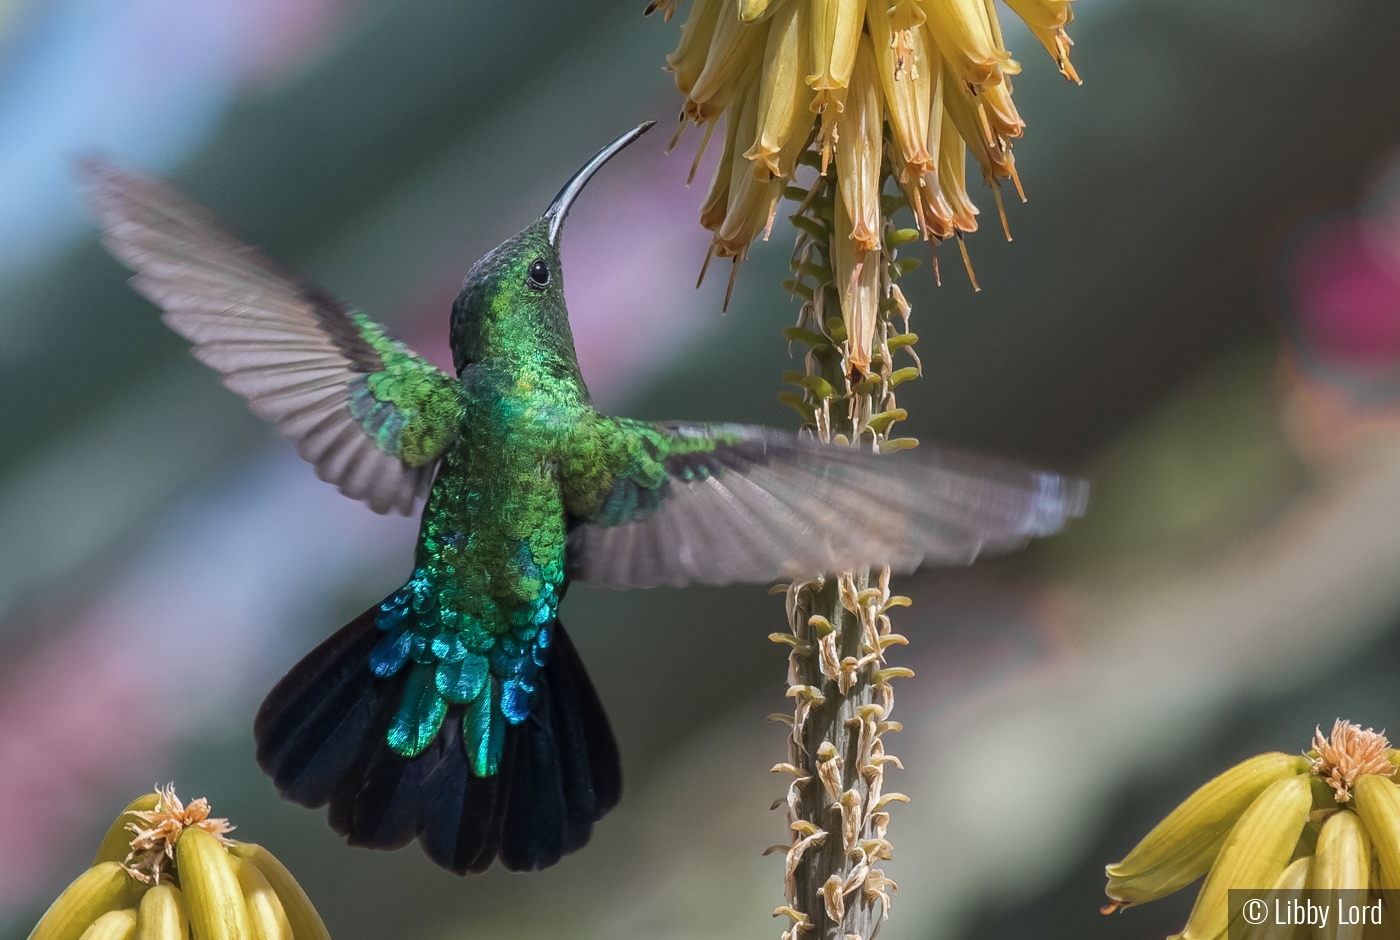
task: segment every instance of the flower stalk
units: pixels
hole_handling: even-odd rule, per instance
[[[791,919],[783,937],[871,936],[888,913],[897,887],[879,866],[892,856],[889,805],[908,798],[885,788],[885,771],[900,760],[886,749],[885,734],[901,729],[891,718],[894,702],[893,679],[913,672],[886,663],[886,650],[907,641],[893,631],[889,611],[909,604],[908,598],[891,594],[889,568],[783,585],[789,630],[771,637],[790,646],[787,696],[793,699],[793,715],[776,716],[790,725],[787,760],[773,769],[791,775],[786,802],[790,841],[785,847],[785,903],[776,913]],[[803,301],[795,325],[783,332],[790,342],[804,346],[804,371],[784,374],[794,390],[779,397],[801,414],[804,429],[824,442],[888,452],[917,444],[916,440],[892,436],[894,424],[906,415],[897,405],[895,387],[921,371],[908,325],[909,306],[894,281],[917,266],[917,259],[899,259],[897,246],[919,238],[916,230],[895,230],[881,194],[889,172],[877,167],[873,179],[861,181],[874,205],[871,249],[863,250],[850,234],[858,225],[844,211],[844,194],[851,191],[839,165],[818,176],[806,192],[789,192],[803,207],[794,220],[800,230],[791,260],[793,275],[783,286]],[[822,155],[816,148],[803,155],[803,162],[819,165]],[[896,369],[896,355],[901,349],[911,365]]]
[[[799,204],[790,219],[799,232],[784,290],[802,301],[796,322],[783,335],[803,352],[803,370],[786,372],[780,400],[797,410],[804,431],[825,442],[888,453],[918,445],[893,429],[907,415],[896,401],[896,387],[922,373],[908,303],[896,282],[919,266],[919,258],[900,257],[901,246],[956,239],[970,279],[977,286],[962,235],[977,230],[977,209],[967,191],[967,151],[971,149],[1010,239],[998,183],[1009,179],[1024,202],[1010,147],[1025,127],[1011,99],[1011,78],[1021,70],[1006,48],[992,0],[693,0],[677,49],[667,60],[684,100],[677,140],[689,122],[705,128],[691,177],[721,117],[725,118],[722,151],[701,211],[701,224],[713,234],[700,279],[714,257],[732,259],[726,308],[739,264],[760,234],[767,241],[783,197]],[[773,717],[790,725],[787,759],[773,770],[791,775],[786,801],[789,838],[783,849],[785,903],[774,912],[789,919],[782,940],[873,937],[898,888],[879,866],[892,855],[889,805],[908,798],[885,787],[885,772],[900,761],[886,750],[884,735],[895,730],[893,679],[913,672],[886,663],[886,650],[907,641],[893,631],[889,612],[910,602],[891,593],[889,569],[856,571],[775,587],[785,595],[789,629],[770,638],[789,646],[788,691],[794,711]],[[1067,78],[1079,81],[1069,61],[1069,0],[1018,0],[1009,7],[1027,21]],[[671,18],[680,0],[654,0],[647,10]],[[913,226],[897,227],[890,218],[906,209]]]

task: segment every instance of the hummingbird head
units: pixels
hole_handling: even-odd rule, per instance
[[[570,178],[541,217],[488,253],[473,265],[452,308],[450,337],[455,367],[459,375],[469,364],[527,358],[535,362],[555,363],[562,369],[578,370],[564,297],[559,245],[563,224],[570,207],[594,173],[610,159],[652,127],[653,121],[634,127],[598,152]]]

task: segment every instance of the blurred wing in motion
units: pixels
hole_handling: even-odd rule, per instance
[[[102,229],[104,246],[135,273],[133,287],[164,310],[163,322],[194,344],[192,355],[223,374],[223,384],[247,399],[253,412],[275,424],[323,479],[382,514],[394,509],[407,515],[431,483],[436,462],[458,431],[461,409],[461,384],[388,336],[379,324],[354,311],[316,285],[297,278],[223,231],[207,212],[165,185],[138,177],[102,161],[88,161],[81,166],[90,211]]]
[[[884,563],[906,573],[923,564],[968,564],[981,552],[1007,551],[1024,545],[1031,537],[1052,534],[1083,511],[1088,487],[1081,481],[951,451],[928,449],[882,456],[859,449],[825,445],[790,433],[737,425],[652,424],[609,419],[625,444],[613,447],[615,469],[610,488],[590,513],[577,520],[568,537],[568,576],[597,585],[620,588],[801,578]]]

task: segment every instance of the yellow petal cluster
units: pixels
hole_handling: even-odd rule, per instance
[[[1330,736],[1317,732],[1312,751],[1305,755],[1264,754],[1239,764],[1205,784],[1156,826],[1122,861],[1107,867],[1108,913],[1163,897],[1206,875],[1184,930],[1170,940],[1222,940],[1227,929],[1229,889],[1378,889],[1400,887],[1400,789],[1393,780],[1400,754],[1389,748],[1384,734],[1338,719]]]
[[[702,222],[713,234],[712,255],[740,259],[758,233],[769,231],[784,184],[792,179],[801,152],[813,145],[820,152],[822,173],[834,159],[840,169],[844,215],[851,227],[837,236],[851,240],[858,255],[880,248],[882,168],[886,167],[904,194],[924,240],[939,240],[977,229],[976,211],[966,190],[965,153],[970,148],[987,184],[1010,178],[1020,189],[1010,145],[1025,127],[1012,101],[1010,80],[1021,68],[1005,47],[993,0],[693,0],[678,46],[666,61],[685,100],[681,119],[706,127],[706,140],[724,115],[724,150],[705,201]],[[1079,81],[1069,61],[1070,42],[1063,29],[1072,17],[1069,0],[1008,0],[1007,5],[1029,25],[1068,78]],[[652,3],[670,16],[678,0]]]
[[[90,868],[77,878],[54,902],[29,935],[29,940],[330,940],[328,932],[310,900],[285,867],[262,846],[228,840],[224,834],[231,829],[226,820],[210,818],[208,803],[202,799],[183,805],[170,786],[134,800],[111,826]]]

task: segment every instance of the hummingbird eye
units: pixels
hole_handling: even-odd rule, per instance
[[[535,259],[531,264],[528,270],[528,278],[530,286],[536,289],[542,289],[548,285],[550,278],[550,273],[549,268],[545,261],[541,259]]]

